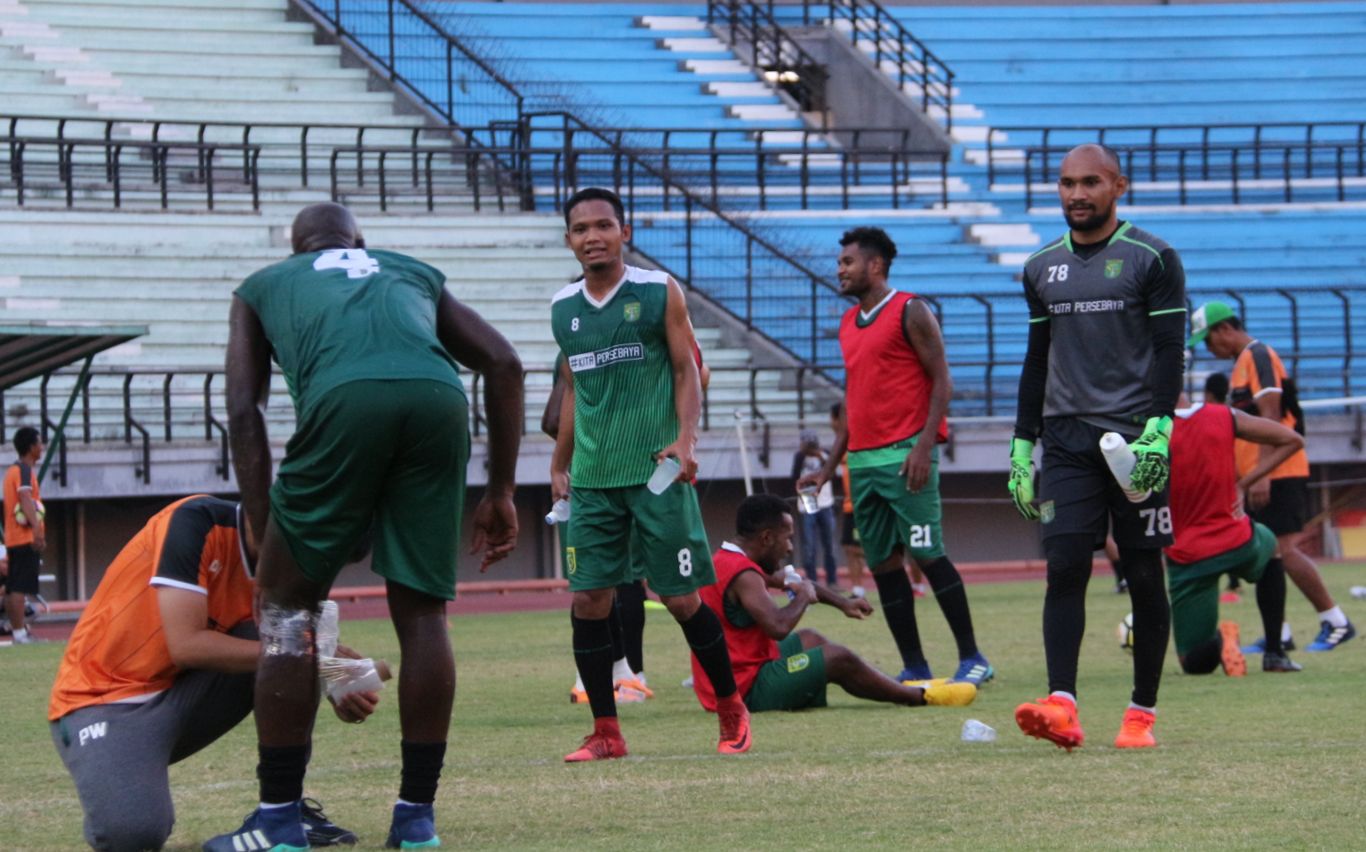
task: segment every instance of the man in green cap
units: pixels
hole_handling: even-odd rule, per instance
[[[1308,491],[1309,462],[1302,448],[1249,488],[1244,499],[1251,518],[1273,531],[1287,572],[1318,613],[1321,629],[1308,651],[1329,651],[1357,635],[1354,627],[1334,601],[1313,561],[1298,548],[1309,510]],[[1247,413],[1274,420],[1303,434],[1303,424],[1293,382],[1273,347],[1251,337],[1232,308],[1224,302],[1212,301],[1202,305],[1192,314],[1192,334],[1187,343],[1190,348],[1202,343],[1215,358],[1235,360],[1230,382],[1230,405]],[[1235,444],[1237,471],[1240,478],[1255,467],[1270,448],[1239,439]],[[1265,651],[1267,636],[1248,648],[1252,653]]]

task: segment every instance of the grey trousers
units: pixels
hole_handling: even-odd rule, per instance
[[[161,848],[173,830],[174,810],[169,784],[169,766],[213,743],[243,720],[253,708],[254,673],[230,674],[193,669],[180,675],[171,688],[145,703],[96,705],[73,711],[50,725],[54,744],[76,786],[84,813],[84,837],[93,849],[117,852]],[[248,622],[230,632],[240,638],[256,638],[255,625]]]

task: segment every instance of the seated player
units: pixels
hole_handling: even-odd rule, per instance
[[[795,597],[784,607],[775,606],[769,589],[784,587],[779,570],[790,560],[794,530],[793,514],[785,502],[771,494],[748,496],[737,509],[735,542],[724,542],[713,557],[717,582],[700,590],[701,599],[720,616],[738,688],[751,712],[825,707],[827,684],[833,682],[855,697],[909,706],[936,705],[964,706],[976,698],[976,686],[966,681],[910,687],[881,673],[846,647],[828,641],[814,630],[795,628],[810,605],[817,602],[834,606],[851,618],[862,619],[872,612],[872,605],[862,598],[847,598],[806,580],[789,588]],[[714,712],[717,702],[705,673],[694,659],[693,672],[696,695],[704,708]]]
[[[1263,672],[1294,672],[1302,668],[1287,657],[1280,641],[1286,596],[1286,579],[1273,531],[1243,514],[1243,498],[1248,489],[1305,445],[1300,434],[1270,419],[1254,416],[1209,401],[1193,409],[1178,411],[1170,444],[1171,472],[1169,502],[1175,542],[1165,549],[1168,561],[1168,581],[1175,646],[1183,671],[1189,674],[1208,674],[1221,665],[1227,675],[1237,677],[1247,673],[1235,621],[1218,622],[1220,580],[1225,572],[1256,584],[1256,600],[1268,643],[1263,658]],[[1234,438],[1272,447],[1244,477],[1236,477]]]
[[[76,786],[84,814],[84,838],[98,850],[160,849],[172,832],[175,819],[167,768],[219,739],[251,713],[259,644],[252,616],[253,578],[239,539],[240,512],[236,503],[201,495],[179,500],[154,515],[111,563],[70,638],[52,691],[48,713],[54,743]],[[314,801],[304,808],[305,833],[314,847],[357,842],[356,835],[329,822]],[[334,708],[341,720],[359,724],[372,713],[379,697],[370,691],[345,696]]]

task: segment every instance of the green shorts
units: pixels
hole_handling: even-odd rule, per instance
[[[1253,536],[1243,546],[1191,564],[1168,562],[1168,580],[1174,643],[1180,656],[1218,635],[1218,621],[1220,582],[1223,574],[1231,573],[1252,583],[1259,581],[1266,566],[1275,553],[1277,543],[1274,533],[1262,524],[1253,523]]]
[[[826,695],[827,681],[823,649],[818,647],[803,651],[801,639],[797,632],[793,632],[779,644],[779,657],[765,664],[760,670],[745,698],[746,705],[752,713],[774,710],[797,710],[827,706]]]
[[[908,490],[901,468],[905,455],[915,443],[915,438],[891,448],[869,452],[887,453],[898,457],[896,461],[881,465],[861,467],[852,453],[849,461],[851,490],[854,504],[854,520],[868,567],[876,567],[889,559],[898,549],[920,561],[933,561],[945,555],[942,539],[942,505],[939,491],[938,448],[933,449],[930,476],[925,486],[917,493]]]
[[[674,483],[661,495],[654,495],[643,485],[604,489],[571,489],[571,511],[564,542],[564,566],[572,592],[608,588],[638,579],[647,580],[652,591],[661,596],[686,595],[716,581],[695,487],[685,483]]]
[[[317,583],[329,586],[374,521],[372,569],[380,576],[428,595],[449,600],[455,597],[456,565],[470,446],[467,399],[461,387],[429,380],[361,380],[335,387],[301,416],[271,491],[271,513],[304,576]]]

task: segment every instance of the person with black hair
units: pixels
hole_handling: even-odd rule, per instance
[[[793,516],[787,502],[773,495],[761,494],[745,498],[736,511],[736,540],[723,542],[713,556],[717,582],[700,590],[703,601],[720,615],[737,685],[750,711],[795,710],[826,706],[827,684],[834,683],[855,697],[907,706],[939,705],[964,706],[975,700],[976,686],[966,682],[905,685],[885,675],[844,646],[830,641],[814,630],[796,628],[809,607],[818,602],[837,608],[849,618],[862,619],[872,612],[872,605],[862,598],[848,598],[806,579],[785,586],[782,571],[792,554]],[[716,694],[703,668],[693,660],[694,688],[699,701],[708,712],[716,709]],[[775,606],[770,590],[787,588],[792,597],[785,607]]]
[[[1082,744],[1085,735],[1077,717],[1077,666],[1085,625],[1085,597],[1095,550],[1103,546],[1107,529],[1112,529],[1134,613],[1134,687],[1114,744],[1121,749],[1156,746],[1152,731],[1163,660],[1170,633],[1169,605],[1163,580],[1162,548],[1171,543],[1171,519],[1166,500],[1169,437],[1183,374],[1183,341],[1186,315],[1185,278],[1179,255],[1161,239],[1117,218],[1117,203],[1129,187],[1115,152],[1103,145],[1085,144],[1070,150],[1061,165],[1057,189],[1069,230],[1027,259],[1022,280],[1029,313],[1028,345],[1019,385],[1017,416],[1010,448],[1009,490],[1021,515],[1041,522],[1047,567],[1043,628],[1049,694],[1016,707],[1016,720],[1023,732],[1069,750]],[[1132,502],[1114,479],[1098,445],[1108,431],[1121,435],[1136,456],[1132,488],[1148,497]],[[1036,441],[1043,445],[1042,473],[1036,502],[1033,456]]]
[[[822,469],[801,478],[798,488],[820,487],[830,480],[842,460],[849,468],[855,521],[869,569],[873,573],[883,613],[902,660],[901,682],[919,682],[934,678],[921,644],[914,604],[914,591],[904,563],[909,556],[925,574],[954,637],[959,661],[953,679],[981,685],[996,673],[978,647],[963,579],[944,549],[937,446],[947,440],[947,410],[953,387],[940,328],[927,301],[891,287],[887,276],[898,249],[883,229],[859,226],[841,236],[838,263],[841,294],[858,300],[841,319],[839,334],[846,375],[843,427]]]
[[[251,713],[260,647],[252,606],[255,589],[250,561],[241,542],[242,513],[238,503],[198,494],[174,502],[157,512],[113,559],[69,639],[51,692],[48,714],[53,742],[76,787],[84,815],[84,838],[97,850],[162,849],[176,822],[168,769],[225,736]],[[300,809],[303,832],[312,847],[358,842],[356,835],[329,822],[315,800],[303,798]],[[332,703],[342,722],[362,723],[379,703],[378,693],[362,690]],[[250,828],[240,848],[265,848]],[[341,648],[340,656],[357,657],[352,650]]]
[[[37,641],[26,626],[27,595],[39,595],[42,552],[46,542],[45,512],[42,506],[37,466],[42,459],[44,444],[37,430],[32,427],[19,427],[12,438],[18,459],[6,470],[3,487],[4,543],[8,551],[9,564],[5,584],[5,612],[8,617],[13,643],[29,644]]]
[[[1307,453],[1301,449],[1248,489],[1245,499],[1250,516],[1274,532],[1287,574],[1317,612],[1321,632],[1305,650],[1316,652],[1330,651],[1356,636],[1356,629],[1329,592],[1315,563],[1298,547],[1310,511],[1308,491],[1309,465]],[[1199,306],[1193,315],[1189,347],[1202,343],[1215,358],[1235,360],[1230,382],[1230,405],[1253,415],[1268,418],[1304,435],[1303,419],[1293,381],[1274,348],[1250,335],[1231,307],[1224,302],[1212,301]],[[1270,452],[1266,447],[1240,440],[1236,444],[1238,472],[1243,476]],[[1268,647],[1267,636],[1247,649],[1257,653]],[[1289,641],[1288,627],[1283,627],[1283,639]]]

